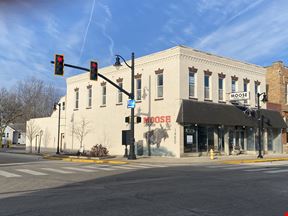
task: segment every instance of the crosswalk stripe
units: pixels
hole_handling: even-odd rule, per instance
[[[62,167],[63,169],[67,169],[76,171],[87,172],[95,172],[95,170],[83,169],[84,168],[72,167]]]
[[[151,168],[147,166],[132,164],[134,165],[130,164],[132,165],[125,165],[126,167],[137,168]]]
[[[264,173],[272,174],[277,173],[279,173],[288,172],[288,169],[279,169],[281,170],[277,170],[265,171]]]
[[[71,171],[59,170],[61,169],[47,168],[40,168],[44,170],[53,172],[58,173],[64,174],[75,173]]]
[[[32,170],[26,169],[16,169],[17,171],[29,174],[34,175],[40,176],[41,175],[46,175],[48,174],[44,173]]]
[[[95,166],[91,165],[92,166],[83,166],[86,168],[94,169],[99,170],[103,170],[108,171],[117,170],[115,168],[107,167],[101,166],[103,167],[99,166]]]
[[[280,168],[259,168],[257,169],[252,169],[244,170],[242,171],[249,172],[253,172],[264,171],[277,170]]]
[[[136,169],[132,167],[128,167],[125,165],[116,165],[118,166],[114,166],[118,169],[125,169],[127,170]]]
[[[6,177],[10,178],[11,177],[21,177],[21,175],[19,175],[12,173],[4,171],[0,171],[0,175]]]

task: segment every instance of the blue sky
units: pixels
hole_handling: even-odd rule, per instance
[[[146,0],[46,0],[0,0],[0,87],[11,87],[18,81],[30,76],[34,76],[65,90],[65,78],[83,72],[66,68],[64,78],[53,76],[53,67],[50,63],[55,53],[65,54],[65,63],[88,67],[91,59],[97,59],[101,68],[114,63],[114,54],[119,54],[129,60],[133,50],[138,57],[169,48],[179,44],[224,56],[264,66],[270,65],[274,61],[281,60],[287,63],[288,43],[288,0],[282,0]]]

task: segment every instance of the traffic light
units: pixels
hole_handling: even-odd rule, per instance
[[[95,61],[90,61],[90,80],[93,80],[97,81],[98,79],[98,63]]]
[[[63,76],[64,74],[64,55],[56,54],[55,55],[54,64],[55,68],[54,70],[54,74],[57,75]]]

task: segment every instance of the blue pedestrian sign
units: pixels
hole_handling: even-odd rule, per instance
[[[128,100],[127,104],[127,108],[135,108],[135,100],[130,100],[132,99]]]

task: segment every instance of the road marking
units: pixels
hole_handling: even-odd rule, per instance
[[[6,177],[10,178],[11,177],[23,177],[20,175],[14,174],[9,172],[3,171],[0,170],[0,175]]]
[[[272,174],[277,173],[279,173],[288,172],[288,169],[279,169],[281,170],[277,170],[265,171],[264,173]]]
[[[209,166],[205,166],[208,168],[220,168],[231,167],[234,165],[213,165]]]
[[[99,170],[103,170],[108,171],[117,170],[114,168],[107,167],[105,166],[106,167],[102,166],[104,167],[98,166],[88,165],[90,166],[83,166],[86,168],[94,169]]]
[[[228,170],[237,170],[244,169],[248,168],[248,167],[244,165],[239,165],[241,166],[236,166],[223,168],[223,169]]]
[[[129,165],[125,165],[126,167],[137,168],[151,168],[151,167],[140,165],[135,164],[131,164]]]
[[[41,175],[48,175],[45,173],[40,172],[27,169],[16,169],[17,171],[29,174],[34,175],[40,176]]]
[[[134,169],[136,168],[128,167],[125,165],[116,165],[118,166],[114,166],[118,169],[124,169],[129,170]]]
[[[257,169],[253,169],[243,170],[243,171],[247,172],[251,172],[266,171],[273,170],[277,170],[280,168],[257,168],[259,169],[255,168]]]
[[[76,171],[87,172],[95,172],[95,170],[83,169],[84,168],[72,167],[62,167],[63,169],[67,169]]]
[[[56,173],[66,174],[75,173],[71,171],[59,170],[61,169],[47,168],[40,168],[47,171],[55,172]]]
[[[149,167],[163,167],[164,168],[164,167],[169,167],[165,165],[158,165],[158,164],[139,164],[140,166],[149,166]],[[137,164],[138,165],[138,164]]]

